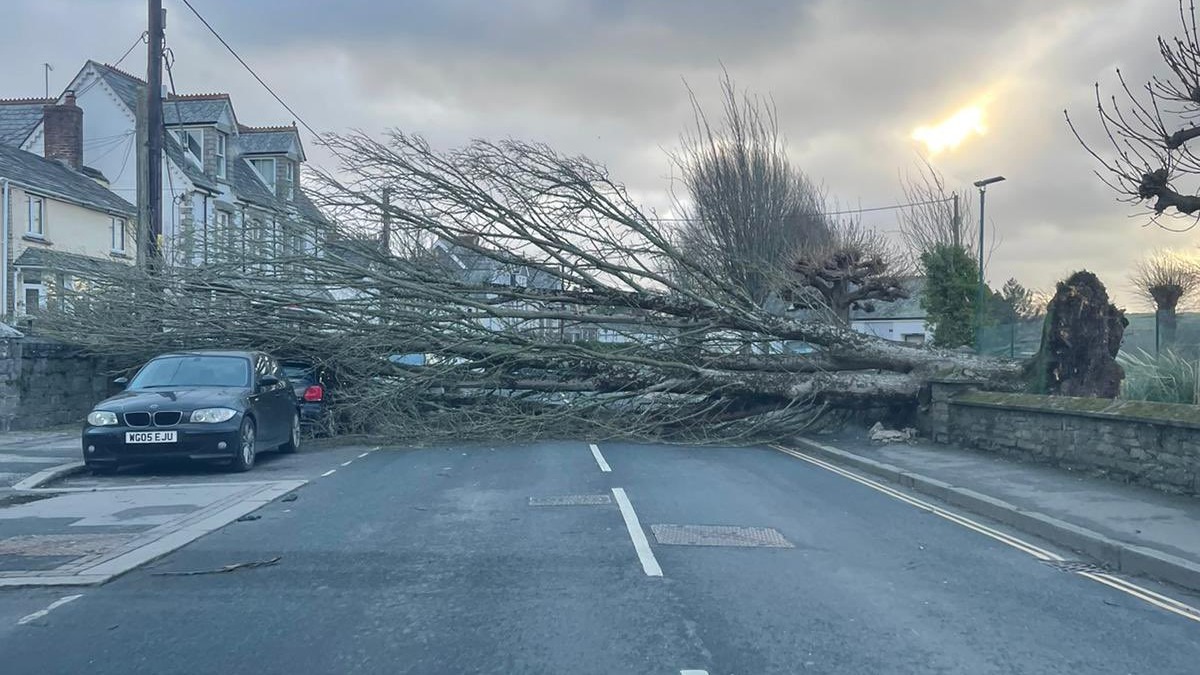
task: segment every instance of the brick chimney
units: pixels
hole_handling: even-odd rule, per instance
[[[75,91],[67,90],[64,103],[47,105],[43,109],[44,137],[44,154],[46,158],[58,160],[77,170],[82,167],[83,137],[83,110],[76,105]]]

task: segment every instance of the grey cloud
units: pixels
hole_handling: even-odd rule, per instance
[[[881,205],[899,201],[898,173],[913,166],[918,152],[908,135],[915,125],[937,121],[990,88],[999,87],[987,111],[989,133],[933,160],[958,184],[1002,172],[1011,180],[989,195],[989,219],[1002,236],[988,272],[995,282],[1013,276],[1043,288],[1074,267],[1090,267],[1120,292],[1126,269],[1141,251],[1166,244],[1192,246],[1187,236],[1146,231],[1139,211],[1117,203],[1090,172],[1095,167],[1067,132],[1060,111],[1069,107],[1092,133],[1092,81],[1113,85],[1112,68],[1118,65],[1139,79],[1161,70],[1153,37],[1174,28],[1174,4],[1157,0],[1013,0],[1008,2],[939,0],[814,0],[802,2],[697,0],[434,0],[307,2],[288,0],[209,0],[197,6],[308,121],[323,130],[402,128],[426,134],[443,146],[477,137],[515,136],[548,141],[565,152],[585,153],[607,165],[652,207],[666,209],[670,166],[661,148],[671,148],[691,119],[684,78],[704,103],[714,105],[722,63],[741,86],[773,98],[795,159],[844,204]],[[27,0],[5,10],[22,37],[0,44],[0,55],[10,67],[0,74],[0,95],[40,95],[42,60],[72,71],[86,58],[112,59],[141,31],[143,0]],[[291,120],[207,35],[181,3],[166,0],[177,81],[184,90],[225,90],[233,94],[239,116],[255,124]],[[868,220],[883,229],[895,228],[895,215],[883,213]],[[45,25],[87,26],[89,30],[46,34]],[[130,69],[144,68],[144,59],[132,56]]]

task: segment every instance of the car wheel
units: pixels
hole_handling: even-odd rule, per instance
[[[86,466],[92,475],[97,476],[109,476],[115,474],[119,470],[119,466],[115,463],[109,464],[88,463]]]
[[[239,431],[239,438],[237,451],[230,464],[230,470],[237,472],[244,472],[250,470],[254,465],[256,454],[256,426],[252,419],[244,418]]]
[[[299,450],[301,442],[301,438],[300,415],[297,413],[293,415],[289,440],[279,447],[280,452],[287,453],[294,453]]]

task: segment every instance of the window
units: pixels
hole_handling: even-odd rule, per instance
[[[38,269],[23,269],[20,274],[22,291],[23,303],[22,311],[26,314],[34,314],[45,306],[45,288],[43,282],[42,271]]]
[[[111,250],[114,253],[124,254],[126,249],[126,219],[118,217],[111,217],[110,222],[110,228]]]
[[[25,290],[25,305],[26,313],[31,313],[40,308],[40,301],[41,287],[26,285]]]
[[[177,134],[180,142],[183,147],[185,155],[189,157],[198,167],[203,168],[203,130],[199,129],[185,129],[177,131]]]
[[[225,178],[227,173],[226,160],[226,146],[227,138],[225,134],[221,132],[217,132],[216,137],[215,155],[216,165],[216,174],[218,178]]]
[[[227,245],[230,240],[232,233],[230,226],[230,214],[226,212],[218,210],[215,216],[215,222],[208,233],[206,248],[207,261],[215,261],[220,258],[219,251],[223,245]]]
[[[27,195],[28,216],[27,223],[27,234],[36,237],[43,237],[45,233],[44,212],[44,201],[42,197],[31,195]]]
[[[276,182],[275,179],[275,158],[257,158],[248,160],[264,183],[274,191]]]
[[[294,200],[295,166],[291,161],[284,161],[285,177],[285,196],[288,201]]]

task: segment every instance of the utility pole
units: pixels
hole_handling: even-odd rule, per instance
[[[162,75],[165,21],[165,12],[162,7],[162,0],[148,0],[148,48],[146,102],[146,181],[148,220],[145,261],[148,269],[155,270],[161,266],[162,222],[162,174],[163,134]]]
[[[390,255],[391,249],[391,225],[390,200],[391,188],[385,187],[382,191],[381,204],[382,202],[382,220],[381,243],[385,255]]]
[[[957,250],[962,247],[961,236],[962,227],[961,226],[961,221],[959,199],[959,194],[956,190],[953,194],[953,227],[952,238],[954,246]]]

